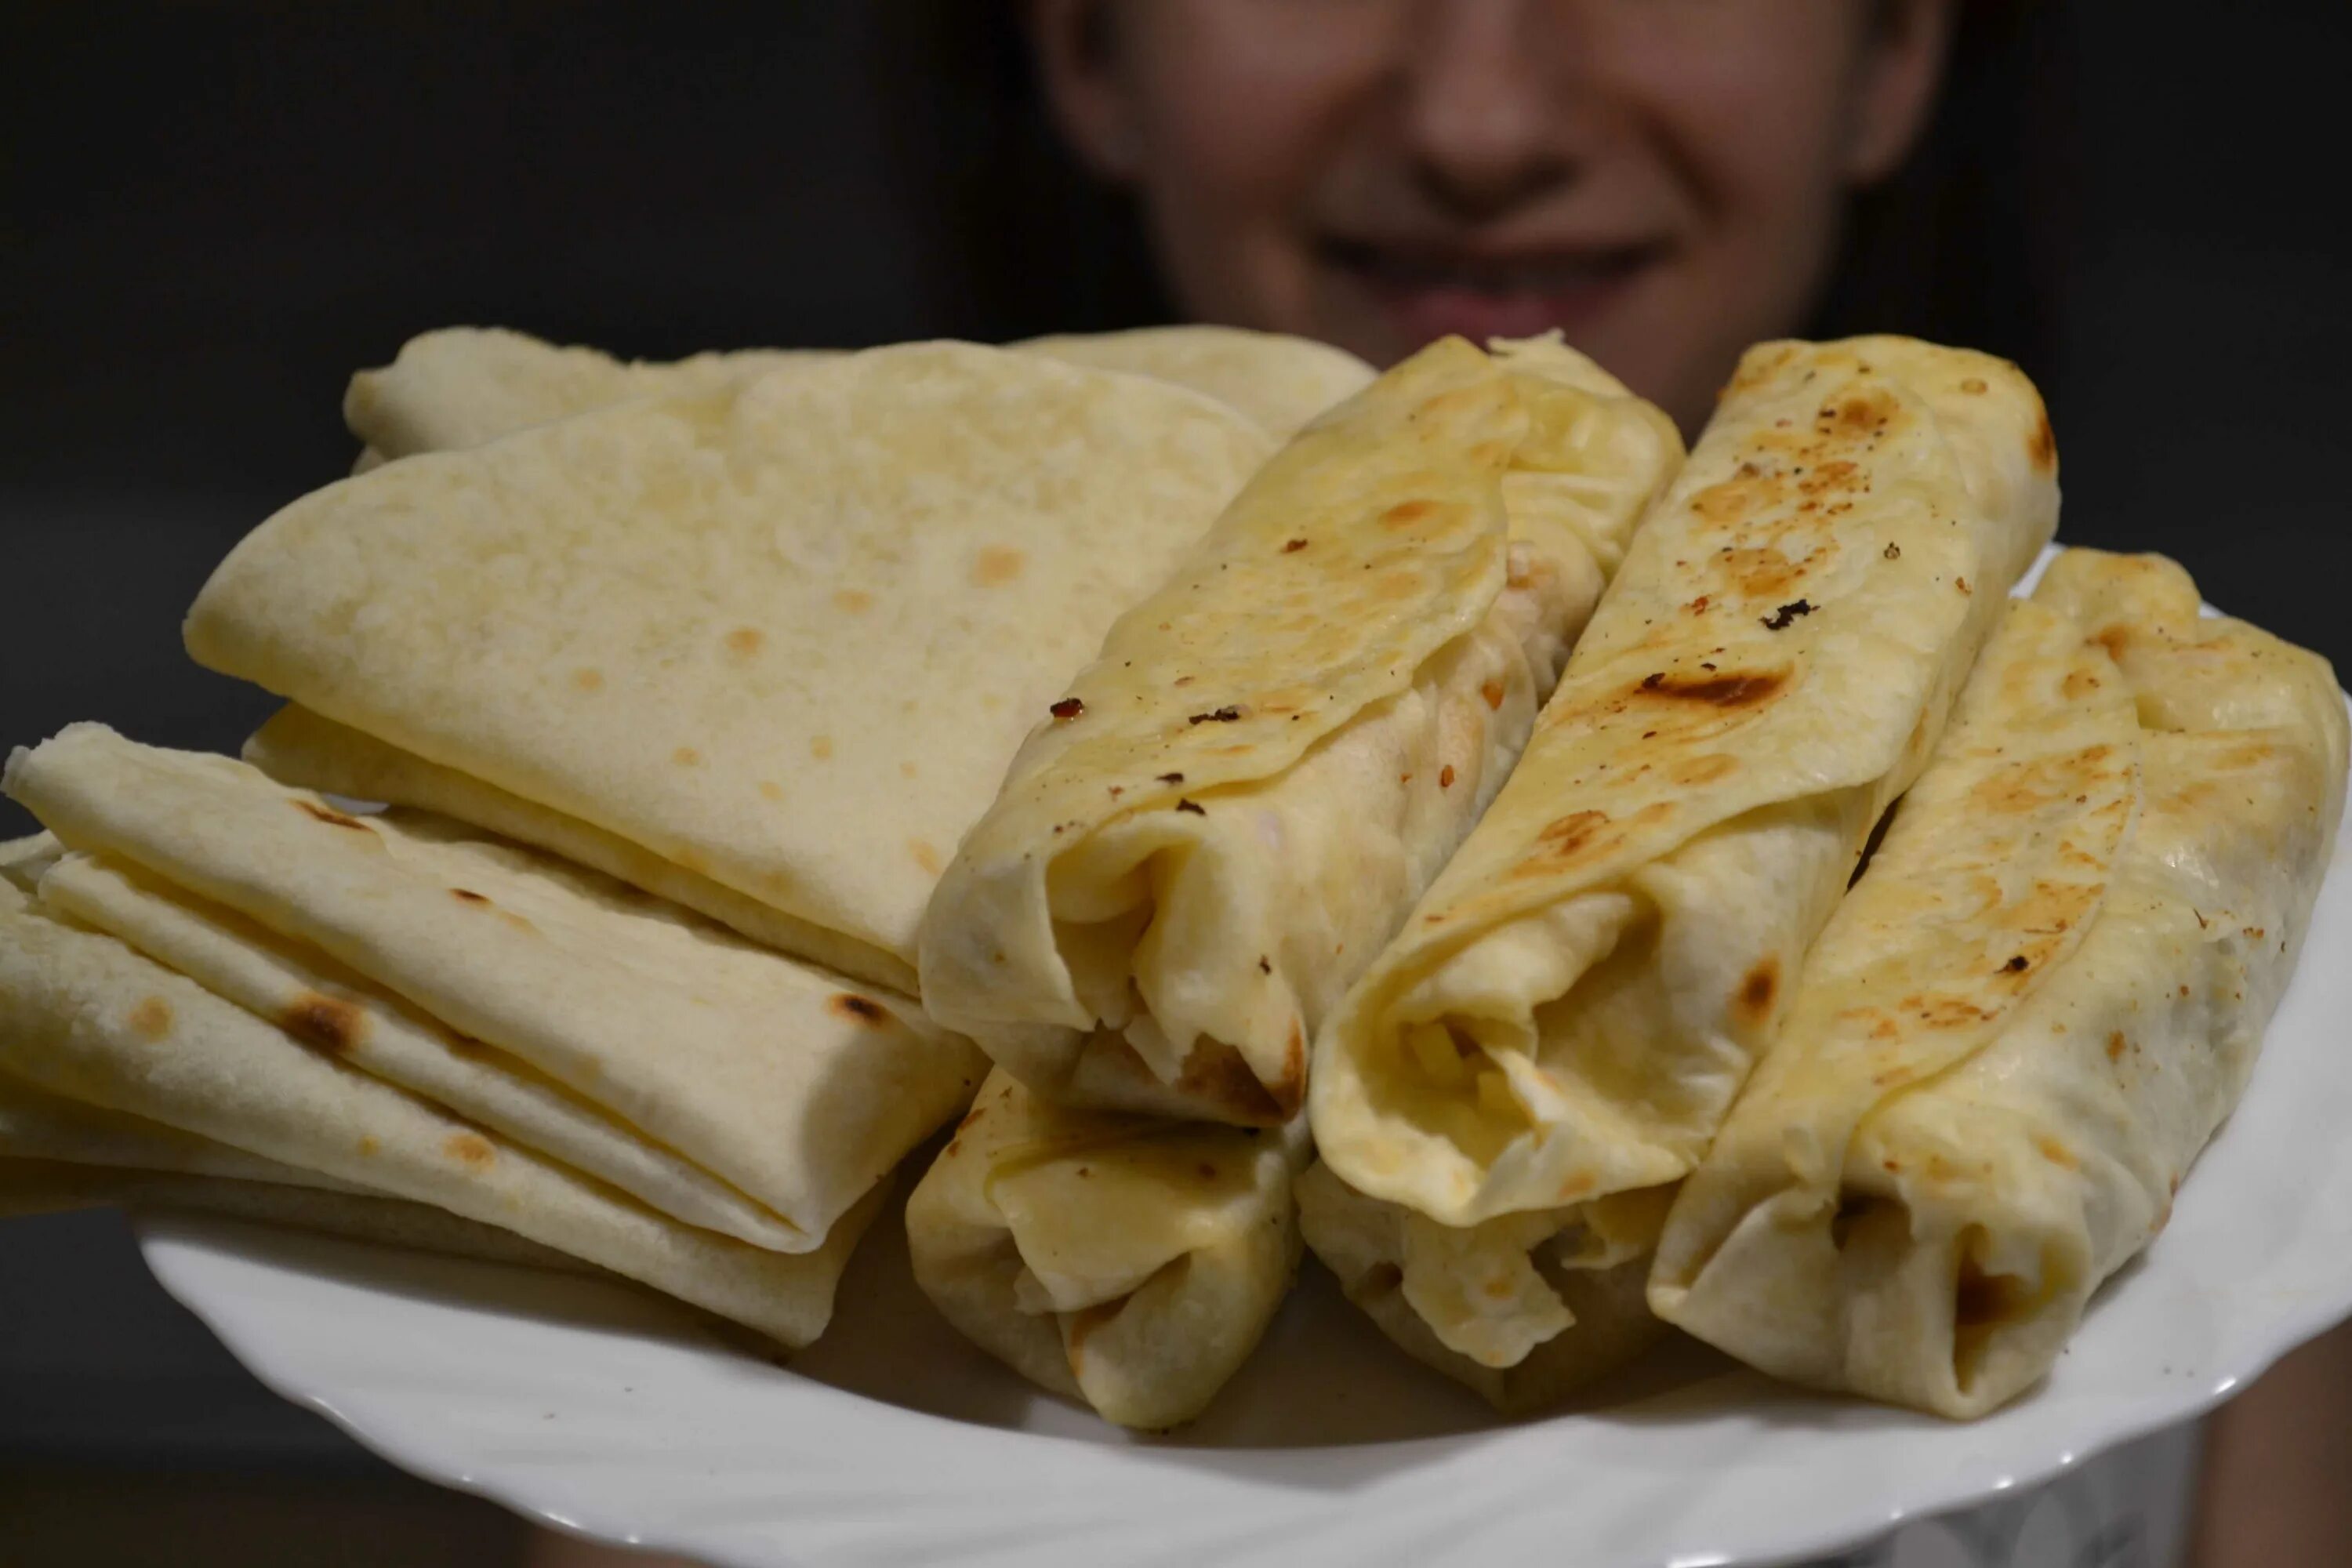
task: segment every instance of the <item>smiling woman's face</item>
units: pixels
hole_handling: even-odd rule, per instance
[[[1438,335],[1528,335],[1553,326],[1690,428],[1701,422],[1739,351],[1752,341],[1800,331],[1832,266],[1845,196],[1898,166],[1931,103],[1951,22],[1949,0],[1034,0],[1038,52],[1059,119],[1090,164],[1138,190],[1170,285],[1196,317],[1318,337],[1387,364]]]

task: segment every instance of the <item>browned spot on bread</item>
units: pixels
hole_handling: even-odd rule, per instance
[[[574,671],[572,679],[573,686],[583,693],[598,691],[604,684],[604,678],[600,670],[593,668],[583,668]]]
[[[149,996],[138,1003],[128,1016],[128,1024],[134,1032],[151,1041],[159,1041],[168,1035],[173,1021],[173,1013],[169,1004],[161,996]]]
[[[972,584],[984,587],[1002,585],[1016,579],[1024,568],[1025,557],[1022,552],[1009,547],[992,545],[979,550],[971,574]]]
[[[1196,1163],[1196,1173],[1205,1181],[1214,1181],[1218,1175],[1217,1168],[1210,1162],[1203,1161]]]
[[[812,737],[810,743],[811,755],[817,760],[827,760],[833,756],[835,748],[833,739],[828,735],[821,734]]]
[[[1450,788],[1455,778],[1455,770],[1450,763],[1441,767],[1439,777],[1441,789]]]
[[[1575,855],[1590,844],[1609,820],[1605,813],[1593,809],[1583,809],[1553,820],[1541,830],[1538,836],[1539,841],[1550,847],[1562,858]]]
[[[764,642],[764,636],[758,628],[744,626],[730,631],[723,639],[727,651],[735,657],[747,658],[757,654]]]
[[[1638,692],[1650,698],[1700,704],[1727,709],[1760,706],[1787,687],[1788,670],[1755,672],[1722,672],[1697,678],[1663,672],[1648,676],[1639,684]]]
[[[357,1152],[363,1157],[372,1156],[380,1152],[381,1145],[379,1140],[372,1135],[363,1135],[357,1141]]]
[[[877,1003],[863,995],[851,993],[835,994],[827,1003],[828,1008],[838,1016],[874,1027],[885,1026],[889,1019],[889,1013]]]
[[[1286,1105],[1261,1081],[1232,1045],[1203,1038],[1191,1051],[1173,1087],[1180,1093],[1217,1107],[1230,1120],[1244,1125],[1276,1125],[1285,1121],[1297,1107],[1295,1096]],[[1150,1072],[1138,1057],[1133,1065],[1139,1073]],[[1303,1089],[1303,1053],[1299,1086]]]
[[[696,748],[689,746],[680,746],[673,752],[671,760],[677,765],[684,767],[692,767],[699,764],[702,760],[701,754]]]
[[[2054,433],[2045,412],[2039,416],[2036,427],[2030,442],[2029,452],[2036,469],[2046,472],[2054,468],[2056,458]]]
[[[1575,1173],[1564,1180],[1558,1192],[1557,1202],[1564,1204],[1575,1201],[1591,1193],[1597,1184],[1597,1178],[1591,1171]]]
[[[1832,408],[1823,408],[1820,423],[1830,426],[1833,432],[1849,437],[1858,437],[1884,428],[1892,423],[1899,412],[1899,405],[1892,393],[1884,387],[1851,393]]]
[[[2111,1061],[2119,1061],[2126,1050],[2128,1043],[2126,1036],[2121,1030],[2112,1031],[2105,1045],[2105,1052]]]
[[[969,1130],[982,1119],[985,1107],[976,1106],[966,1114],[958,1124],[957,1132]],[[860,1002],[865,998],[858,998]]]
[[[1670,775],[1675,784],[1685,786],[1701,785],[1717,781],[1735,772],[1738,766],[1737,758],[1726,753],[1707,753],[1687,759],[1676,764]]]
[[[1398,503],[1389,508],[1380,515],[1379,522],[1389,527],[1405,527],[1414,524],[1436,510],[1435,503],[1423,498]]]
[[[786,793],[782,785],[772,780],[761,780],[758,785],[758,789],[762,797],[772,803],[781,803],[786,798]]]
[[[1491,1299],[1500,1300],[1507,1299],[1513,1293],[1515,1287],[1512,1280],[1499,1276],[1489,1279],[1480,1289]]]
[[[918,764],[910,760],[901,762],[899,770],[904,777],[911,780],[917,777],[919,773]]]
[[[341,827],[365,832],[371,831],[358,819],[319,803],[297,798],[292,803],[296,808],[322,823]]]
[[[453,887],[449,890],[453,897],[462,901],[477,904],[488,904],[492,902],[487,896],[468,889]]]
[[[2047,1134],[2037,1139],[2037,1148],[2045,1159],[2066,1169],[2078,1169],[2079,1162],[2067,1148]]]
[[[450,1158],[476,1172],[487,1170],[496,1160],[496,1149],[485,1139],[477,1133],[461,1131],[449,1136],[442,1144],[443,1152]]]
[[[1285,553],[1296,552],[1307,547],[1309,541],[1305,538],[1294,538],[1286,542],[1283,548]]]
[[[927,873],[936,875],[941,870],[942,861],[937,849],[925,840],[918,838],[908,840],[908,849],[911,856],[919,868]]]
[[[363,1035],[367,1021],[362,1010],[353,1003],[315,992],[305,992],[278,1015],[278,1023],[286,1032],[307,1046],[338,1056],[356,1047]]]
[[[1717,524],[1734,524],[1784,500],[1785,485],[1776,475],[1759,474],[1754,477],[1737,478],[1710,486],[1693,496],[1689,504],[1692,511],[1703,521]]]
[[[1499,710],[1505,697],[1505,687],[1503,682],[1497,679],[1491,679],[1482,684],[1480,690],[1481,697],[1491,710]]]
[[[1768,954],[1750,969],[1743,979],[1738,996],[1737,1005],[1751,1021],[1759,1023],[1768,1017],[1778,994],[1780,976],[1779,956]]]
[[[871,608],[874,603],[873,594],[860,589],[845,588],[836,591],[833,595],[833,602],[837,608],[848,614],[861,614]]]
[[[1959,390],[1964,394],[1973,395],[1980,395],[1988,392],[1988,384],[1980,377],[1972,377],[1965,378],[1959,384]]]
[[[1295,1017],[1290,1023],[1286,1041],[1284,1070],[1280,1081],[1274,1086],[1273,1098],[1284,1109],[1286,1115],[1296,1111],[1304,1101],[1307,1068],[1305,1039],[1301,1022]]]

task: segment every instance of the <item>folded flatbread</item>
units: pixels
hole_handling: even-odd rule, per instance
[[[623,362],[593,348],[556,345],[522,333],[497,328],[448,328],[425,333],[404,343],[392,364],[354,374],[343,403],[346,426],[365,446],[356,472],[418,452],[467,448],[521,430],[641,396],[721,393],[774,369],[835,357],[825,351],[750,350],[700,353],[677,362]],[[1276,437],[1283,437],[1370,382],[1374,373],[1353,355],[1311,340],[1225,327],[1188,325],[1097,334],[1061,334],[1010,345],[1014,349],[1094,368],[1144,375],[1203,393],[1232,406]]]
[[[769,371],[828,356],[822,351],[759,350],[699,353],[677,362],[623,362],[593,348],[558,345],[508,329],[460,327],[425,332],[404,342],[392,364],[353,374],[342,405],[346,427],[365,445],[360,470],[423,452],[470,447],[509,434],[639,396],[720,395]]]
[[[1526,1256],[1545,1294],[1539,1295],[1510,1271],[1498,1276],[1491,1266],[1500,1249],[1468,1247],[1449,1255],[1445,1232],[1406,1209],[1355,1193],[1318,1163],[1299,1177],[1295,1193],[1306,1243],[1338,1279],[1346,1294],[1406,1353],[1475,1391],[1504,1414],[1519,1415],[1558,1405],[1597,1377],[1634,1360],[1668,1332],[1643,1300],[1655,1223],[1629,1205],[1598,1205],[1594,1221],[1565,1236],[1546,1225],[1530,1224]],[[1496,1298],[1486,1291],[1500,1278],[1520,1316],[1550,1331],[1506,1363],[1485,1361],[1454,1346],[1491,1342]]]
[[[698,1222],[789,1251],[811,1251],[919,1141],[964,1104],[982,1073],[979,1055],[903,999],[867,991],[734,937],[605,879],[417,814],[352,816],[229,759],[139,746],[98,725],[79,725],[10,761],[5,787],[76,851],[41,879],[43,905],[102,929],[320,1048],[387,1077]]]
[[[515,801],[499,827],[624,877],[643,873],[592,848],[621,842],[683,874],[660,889],[754,938],[879,984],[912,991],[916,924],[956,839],[982,812],[1027,728],[1097,647],[1114,616],[1160,581],[1271,449],[1269,438],[1222,404],[1169,384],[965,343],[886,348],[774,370],[730,392],[646,397],[461,450],[411,458],[299,500],[247,537],[218,569],[190,613],[186,641],[198,661],[275,690],[323,717]],[[740,898],[688,898],[709,883]]]
[[[1002,1070],[992,1075],[950,1143],[908,1199],[908,1236],[917,1282],[959,1331],[1043,1387],[1086,1402],[1114,1423],[1162,1429],[1195,1417],[1254,1349],[1291,1283],[1299,1251],[1290,1186],[1306,1156],[1303,1123],[1268,1131],[1047,1106]]]
[[[423,1205],[360,1192],[246,1180],[0,1156],[0,1218],[117,1206],[142,1214],[188,1214],[246,1220],[478,1260],[584,1273],[604,1272],[513,1234]]]
[[[2169,561],[2074,551],[2058,560],[2005,635],[2012,655],[1970,688],[1971,713],[1901,807],[1871,864],[1810,957],[1786,1029],[1672,1209],[1649,1291],[1659,1313],[1771,1373],[1963,1418],[1989,1412],[2039,1382],[2057,1358],[2093,1290],[2162,1229],[2179,1181],[2242,1092],[2300,945],[2344,805],[2347,738],[2344,701],[2326,661],[2238,621],[2200,618],[2195,585]]]
[[[1499,346],[1494,357],[1454,338],[1425,350],[1309,426],[1263,469],[1164,587],[1124,616],[1020,752],[995,804],[964,840],[925,918],[919,976],[926,1006],[1041,1094],[1062,1102],[1276,1126],[1301,1107],[1311,1034],[1494,795],[1640,515],[1679,463],[1680,444],[1665,417],[1554,341]]]
[[[0,1070],[62,1098],[152,1121],[350,1185],[431,1205],[594,1264],[760,1331],[789,1348],[806,1344],[824,1329],[843,1265],[882,1198],[878,1189],[836,1223],[820,1250],[794,1256],[755,1247],[677,1224],[353,1068],[103,935],[62,924],[18,900],[0,911]]]
[[[1874,824],[1921,767],[2007,593],[2055,526],[2055,451],[2038,395],[2015,367],[1989,357],[1896,339],[1770,344],[1750,351],[1673,489],[1645,521],[1508,784],[1318,1040],[1310,1112],[1320,1157],[1347,1185],[1464,1231],[1503,1216],[1549,1212],[1564,1226],[1594,1200],[1676,1182],[1695,1165],[1778,1025],[1801,958],[1844,889]],[[1498,1275],[1527,1268],[1516,1233],[1496,1239]]]

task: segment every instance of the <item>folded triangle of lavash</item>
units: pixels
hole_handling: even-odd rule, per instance
[[[418,813],[353,816],[229,759],[144,747],[88,723],[10,759],[5,787],[76,852],[42,876],[42,904],[121,941],[320,1047],[621,1186],[667,1212],[784,1251],[808,1251],[978,1085],[978,1054],[902,999],[866,994],[602,877]]]
[[[926,920],[926,1005],[980,1034],[1003,1064],[908,1205],[916,1279],[960,1329],[1027,1375],[1128,1426],[1164,1428],[1199,1414],[1255,1345],[1288,1287],[1298,1251],[1291,1185],[1308,1152],[1297,1108],[1305,1035],[1467,829],[1507,769],[1638,515],[1680,457],[1671,425],[1556,341],[1498,346],[1492,357],[1455,339],[1424,352],[1322,417],[1253,480],[1170,584],[1122,619],[1062,716],[1034,735],[990,818],[971,834]],[[1153,1006],[1219,1014],[1208,1064],[1168,1075],[1089,1068],[1144,1061],[1117,1033],[1081,1026],[1127,1010],[1137,986]],[[1100,941],[1073,924],[1066,897],[1090,907],[1130,902]],[[1066,968],[1083,969],[1071,1023],[1026,1031],[1007,1019],[1061,1017],[1074,999]],[[1189,722],[1183,710],[1226,704],[1248,713]],[[1248,1128],[1139,1114],[1171,1111],[1270,1125]]]
[[[641,397],[457,451],[423,454],[330,487],[287,506],[229,554],[191,609],[185,639],[199,662],[285,695],[327,724],[290,715],[259,737],[254,753],[295,784],[434,809],[560,853],[694,908],[767,944],[911,994],[917,921],[955,841],[982,812],[1024,735],[1122,610],[1157,584],[1273,447],[1256,426],[1218,401],[1160,381],[969,344],[920,342],[795,363],[720,390]]]
[[[754,350],[703,353],[675,362],[623,362],[590,347],[561,346],[508,329],[459,327],[425,332],[404,343],[390,365],[354,374],[343,403],[346,426],[363,444],[359,472],[397,457],[473,447],[518,431],[637,397],[720,393],[776,369],[835,357],[824,350]],[[1058,334],[1013,345],[1013,349],[1097,369],[1140,374],[1201,392],[1228,405],[1276,437],[1283,437],[1372,379],[1370,369],[1347,353],[1310,340],[1227,327],[1190,325],[1095,334]]]
[[[1793,1002],[1790,1026],[1673,1205],[1650,1286],[1653,1306],[1672,1321],[1777,1375],[1960,1417],[1983,1415],[2035,1384],[2054,1363],[2093,1291],[2162,1230],[2179,1182],[2245,1089],[2269,1018],[2290,978],[2344,808],[2347,734],[2345,701],[2326,660],[2240,621],[2201,617],[2194,584],[2170,561],[2074,550],[2054,563],[2011,628],[2084,648],[2063,680],[2027,687],[2021,723],[1945,757],[1900,810],[1867,873],[1823,932]],[[2095,742],[2085,711],[2121,710],[2123,736],[2112,743],[2042,745],[2066,732]]]
[[[14,1082],[110,1114],[85,1119],[98,1133],[77,1150],[72,1119],[40,1119],[36,1098],[18,1095],[4,1124],[19,1141],[0,1141],[0,1183],[17,1183],[13,1206],[142,1194],[467,1250],[474,1233],[393,1208],[329,1201],[371,1194],[407,1200],[602,1268],[757,1331],[791,1349],[822,1333],[846,1258],[883,1200],[878,1188],[836,1223],[817,1251],[784,1255],[677,1223],[353,1068],[108,937],[48,914],[11,879],[0,883],[0,1105]],[[115,1179],[75,1183],[72,1170],[124,1157],[144,1122],[164,1130]]]

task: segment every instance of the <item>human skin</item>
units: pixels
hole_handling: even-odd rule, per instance
[[[1386,365],[1447,331],[1479,339],[1563,328],[1568,338],[1695,431],[1745,345],[1801,330],[1832,272],[1848,197],[1898,168],[1931,110],[1953,24],[1954,0],[1031,0],[1033,38],[1051,103],[1072,144],[1097,173],[1136,192],[1170,288],[1189,316],[1324,339]]]

